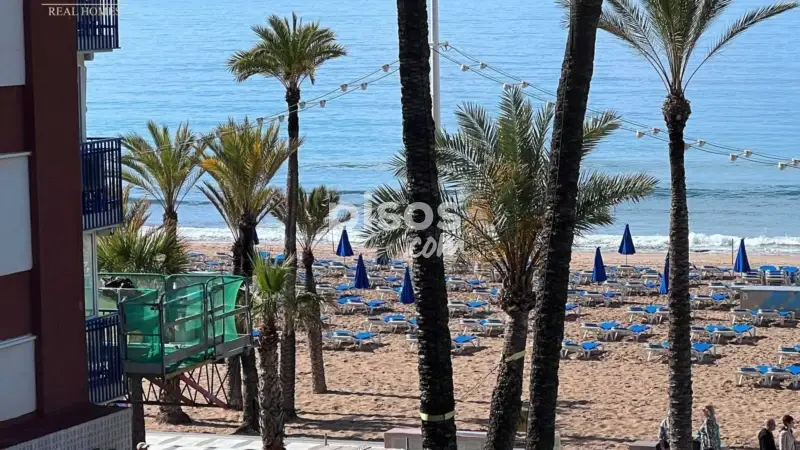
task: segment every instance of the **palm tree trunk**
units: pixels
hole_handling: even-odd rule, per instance
[[[577,0],[572,2],[568,37],[557,96],[553,129],[551,140],[550,167],[547,197],[547,212],[545,218],[544,241],[547,245],[542,274],[542,286],[533,324],[532,368],[530,378],[530,408],[526,450],[552,450],[554,446],[558,384],[559,357],[564,331],[564,323],[571,255],[574,236],[576,205],[583,139],[583,127],[592,75],[597,28],[603,0]]]
[[[142,383],[142,376],[138,375],[127,376],[130,389],[130,398],[132,413],[131,425],[132,439],[133,446],[146,441],[146,431],[144,417],[144,397]]]
[[[691,448],[692,436],[692,401],[693,395],[691,371],[691,344],[690,340],[691,310],[689,299],[689,228],[684,157],[685,150],[683,133],[691,111],[690,104],[681,93],[668,95],[662,109],[669,135],[669,153],[671,190],[670,235],[670,289],[668,299],[671,315],[668,338],[671,344],[671,356],[669,361],[670,437],[670,448]]]
[[[299,180],[298,146],[299,138],[299,123],[298,106],[301,96],[300,89],[296,87],[288,87],[286,93],[286,101],[289,109],[288,126],[289,143],[291,151],[288,161],[286,199],[287,203],[286,211],[284,253],[290,262],[290,281],[287,285],[286,294],[290,298],[295,295],[295,282],[297,274],[296,228],[298,202]],[[294,320],[285,311],[283,335],[281,341],[281,364],[280,379],[282,391],[284,419],[290,421],[297,418],[295,407],[296,357],[296,343],[294,325]]]
[[[434,153],[434,140],[435,126],[431,112],[430,73],[426,0],[397,0],[403,135],[405,150],[410,201],[426,204],[433,212],[433,224],[425,229],[415,230],[413,269],[415,293],[418,304],[419,346],[418,367],[420,383],[420,408],[423,449],[456,450],[456,427],[454,417],[455,406],[453,388],[451,352],[451,341],[444,274],[444,260],[437,251],[427,257],[421,254],[424,245],[432,240],[439,245],[441,231],[436,225],[441,221],[437,210],[441,202],[437,169]],[[425,213],[418,208],[413,215],[414,223],[424,223]]]
[[[157,423],[176,425],[185,425],[193,423],[191,418],[184,412],[179,404],[180,400],[180,386],[180,382],[178,378],[166,379],[164,384],[166,389],[162,389],[159,396],[159,401],[168,404],[159,406],[159,411],[155,418]],[[174,393],[177,395],[172,395]]]
[[[241,366],[241,374],[236,367],[237,380],[233,380],[229,371],[229,383],[236,383],[241,401],[240,409],[244,411],[241,424],[237,432],[246,433],[251,433],[258,430],[254,408],[255,408],[257,391],[254,386],[257,377],[255,361],[255,356],[250,351],[246,351],[240,355],[227,359],[230,367],[232,358],[238,359]],[[234,247],[234,274],[248,278],[252,278],[253,270],[254,241],[256,224],[255,218],[244,214],[240,219],[238,225],[239,236]],[[248,334],[249,330],[239,330]],[[242,391],[242,382],[246,384]]]
[[[240,356],[237,355],[226,358],[226,393],[228,400],[228,408],[238,411],[243,410],[242,382]]]
[[[307,325],[307,330],[309,346],[309,355],[311,364],[312,382],[312,392],[318,394],[327,392],[322,344],[321,327],[319,322],[315,321]],[[314,255],[310,248],[303,249],[303,262],[306,277],[305,280],[306,291],[312,293],[316,293],[315,282],[313,272],[313,267]],[[311,306],[315,318],[321,316],[320,306],[318,302],[314,302]]]
[[[177,229],[178,217],[177,212],[173,210],[168,210],[165,206],[165,211],[162,216],[162,225],[165,230],[168,230],[174,233]]]
[[[281,387],[277,371],[278,365],[278,335],[273,320],[260,328],[260,340],[256,348],[258,354],[259,414],[259,423],[262,440],[262,450],[283,450],[283,425],[281,405]]]
[[[510,290],[504,290],[504,296],[506,292],[517,297],[513,299],[503,299],[517,307],[506,311],[509,316],[509,321],[506,325],[504,347],[501,355],[503,359],[492,396],[489,423],[487,433],[487,442],[483,450],[513,450],[516,434],[519,426],[522,403],[522,390],[524,366],[524,355],[527,337],[530,309],[533,305],[531,294],[525,299],[522,289]],[[526,292],[531,292],[529,287]]]
[[[236,431],[237,434],[254,434],[259,432],[258,374],[256,367],[256,360],[255,353],[251,348],[247,348],[240,356],[243,377],[243,396],[244,400],[242,422],[240,426]]]

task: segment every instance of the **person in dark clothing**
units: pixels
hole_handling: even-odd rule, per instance
[[[775,420],[770,418],[765,421],[764,426],[760,431],[758,435],[759,447],[760,450],[777,450],[774,438],[773,431],[775,430],[776,426]]]

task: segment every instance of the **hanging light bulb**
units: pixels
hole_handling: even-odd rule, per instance
[[[635,136],[638,138],[640,138],[644,136],[646,134],[642,131],[638,130],[635,131]]]
[[[278,117],[278,121],[281,122],[283,122],[285,118],[285,116],[283,115],[279,115]]]
[[[661,132],[661,129],[655,127],[651,128],[652,135],[656,135]]]
[[[696,142],[697,146],[699,147],[703,147],[706,142],[704,140],[700,139],[699,138]]]
[[[462,64],[460,67],[463,72],[469,71],[470,69],[468,65]]]
[[[348,86],[345,82],[345,84],[340,85],[340,88],[342,92],[346,92],[348,88]]]
[[[779,169],[780,170],[784,170],[786,167],[786,163],[784,162],[779,162],[777,165]]]
[[[302,101],[298,103],[298,107],[301,109],[305,109],[306,106],[306,102],[302,102]]]
[[[326,100],[324,99],[322,100],[320,100],[319,105],[322,108],[324,108],[326,104]]]
[[[684,150],[687,151],[691,148],[691,144],[690,144],[686,142],[684,142]]]
[[[800,159],[794,158],[792,158],[791,163],[792,161],[792,165],[796,166],[800,165]]]
[[[529,85],[529,83],[523,80],[523,81],[520,82],[520,86],[523,88],[527,88]]]
[[[258,125],[258,126],[262,126],[264,121],[263,117],[258,117],[257,119],[256,117],[256,121]]]
[[[479,66],[481,70],[482,69],[486,69],[488,66],[489,65],[484,62],[480,62]]]
[[[744,156],[748,158],[752,156],[752,150],[745,149],[743,152]]]
[[[363,90],[367,90],[368,83],[364,82],[365,83],[361,83],[360,88]]]
[[[729,156],[730,161],[736,161],[736,160],[738,157],[738,155],[734,153],[730,153]]]
[[[385,72],[388,72],[390,67],[390,65],[389,64],[385,64],[382,66],[382,70]]]

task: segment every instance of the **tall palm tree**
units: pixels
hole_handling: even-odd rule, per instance
[[[281,386],[279,382],[278,365],[279,321],[287,316],[292,316],[295,322],[308,326],[313,323],[320,324],[319,306],[323,299],[315,294],[307,292],[290,298],[285,295],[288,285],[292,283],[291,272],[291,261],[286,261],[281,264],[274,264],[259,258],[255,258],[253,278],[255,293],[252,310],[254,318],[259,325],[256,349],[258,354],[259,390],[259,421],[263,450],[283,450],[283,414],[281,404]]]
[[[541,286],[538,295],[541,300],[536,307],[533,324],[533,339],[530,384],[530,403],[526,444],[526,450],[550,450],[554,447],[556,410],[558,394],[559,355],[564,332],[564,321],[571,255],[579,201],[580,164],[584,153],[584,123],[592,75],[598,22],[602,7],[602,0],[575,0],[570,10],[569,29],[556,101],[550,156],[551,163],[547,183],[546,212],[541,242],[545,243],[543,264],[540,272]]]
[[[329,189],[322,185],[313,188],[309,194],[301,187],[299,191],[297,217],[298,238],[302,251],[302,263],[305,270],[305,291],[311,293],[316,293],[316,285],[313,272],[314,248],[325,236],[329,230],[331,207],[339,203],[341,196],[338,191]],[[312,377],[312,389],[314,393],[323,393],[327,391],[323,359],[321,327],[314,321],[307,327]],[[285,198],[278,202],[273,210],[273,215],[285,225],[287,216]],[[320,316],[321,312],[317,303],[316,317]],[[339,219],[343,221],[349,220],[349,215]]]
[[[253,124],[246,119],[240,124],[229,118],[228,123],[219,126],[215,138],[203,142],[207,149],[199,157],[200,165],[214,181],[205,181],[200,189],[220,214],[233,235],[233,274],[252,277],[254,260],[254,244],[257,226],[277,200],[276,189],[269,185],[273,177],[287,158],[290,151],[285,141],[280,138],[278,125],[273,123],[265,129],[261,123]],[[253,352],[246,352],[241,355],[244,387],[243,400],[243,421],[240,432],[251,432],[258,429],[258,419],[255,386],[257,377]],[[236,363],[229,358],[229,378],[239,371]]]
[[[669,305],[672,312],[669,333],[672,348],[669,379],[671,428],[670,440],[674,448],[689,448],[692,437],[691,432],[692,385],[691,376],[690,345],[689,262],[689,230],[684,153],[687,147],[684,141],[684,130],[691,113],[690,103],[684,94],[692,78],[702,66],[746,30],[763,21],[797,7],[797,2],[783,2],[761,7],[747,12],[727,28],[695,65],[692,61],[701,39],[716,21],[732,4],[732,0],[673,0],[665,2],[626,0],[607,0],[599,21],[599,28],[616,37],[639,53],[654,68],[668,93],[661,109],[669,135],[669,159],[672,202],[670,216],[670,280]]]
[[[457,193],[461,201],[450,205],[448,212],[458,218],[459,226],[446,229],[445,234],[465,253],[490,262],[499,274],[503,287],[500,304],[510,318],[505,333],[503,360],[493,394],[486,449],[512,449],[521,407],[524,359],[529,314],[535,303],[533,277],[544,249],[539,238],[544,228],[546,183],[551,164],[548,140],[554,109],[549,103],[536,110],[521,90],[516,88],[504,93],[500,103],[500,115],[494,120],[483,107],[467,103],[456,112],[459,131],[452,135],[442,131],[437,136],[436,155],[444,190]],[[652,192],[657,182],[655,178],[642,174],[611,176],[592,172],[583,175],[578,186],[576,229],[581,232],[613,223],[613,206],[626,201],[637,202]],[[386,229],[379,224],[377,212],[371,218],[377,220],[365,228],[367,246],[404,251],[413,236]],[[602,139],[618,128],[619,122],[613,113],[603,113],[588,119],[584,125],[583,156],[591,152]],[[369,202],[374,212],[380,204],[395,202],[399,213],[410,203],[401,189],[384,186],[376,190]],[[405,155],[401,153],[393,162],[398,176],[405,175]]]
[[[129,152],[122,157],[122,163],[125,167],[122,174],[123,180],[142,189],[150,196],[160,202],[164,210],[162,223],[165,228],[174,231],[178,222],[177,210],[180,203],[197,182],[202,173],[198,168],[195,160],[196,148],[194,144],[195,136],[189,128],[188,123],[180,123],[173,137],[167,125],[160,126],[151,120],[146,124],[152,143],[147,141],[142,135],[134,133],[123,136],[122,145]]]
[[[291,267],[293,276],[297,274],[296,249],[297,217],[299,181],[298,150],[300,145],[298,105],[301,100],[301,84],[307,77],[313,85],[316,78],[316,71],[324,62],[346,55],[345,48],[336,42],[336,34],[330,29],[321,27],[318,21],[306,25],[293,12],[291,25],[287,19],[272,14],[267,20],[267,26],[253,25],[252,30],[260,40],[249,50],[236,52],[228,61],[228,67],[238,81],[242,82],[255,75],[277,79],[286,90],[285,98],[288,109],[288,127],[289,145],[292,150],[288,163],[286,195],[287,199],[284,252],[288,260],[295,261]],[[281,348],[281,360],[288,370],[281,370],[281,381],[283,389],[284,413],[287,419],[295,419],[295,343],[293,334],[284,338]],[[288,283],[288,296],[294,295],[294,283]]]
[[[421,253],[426,242],[440,243],[441,231],[437,226],[440,220],[438,209],[441,203],[434,145],[435,126],[431,110],[429,49],[426,0],[397,0],[400,74],[404,149],[407,156],[407,189],[411,201],[426,204],[433,212],[433,226],[413,231],[419,240],[414,247],[413,271],[415,295],[418,300],[419,348],[418,366],[420,389],[420,411],[423,449],[456,450],[455,404],[453,390],[451,343],[443,258],[437,251],[428,257]],[[418,224],[425,222],[425,214],[418,208],[413,214],[413,221]]]

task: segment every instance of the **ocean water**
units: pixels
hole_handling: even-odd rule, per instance
[[[88,127],[90,136],[110,136],[143,131],[149,118],[173,126],[187,119],[196,132],[206,132],[227,119],[273,115],[285,110],[283,89],[276,80],[256,78],[237,84],[225,68],[225,61],[234,51],[250,47],[255,41],[250,25],[264,22],[267,15],[296,13],[336,30],[349,55],[325,65],[318,72],[316,86],[306,82],[301,93],[305,99],[317,97],[397,60],[396,3],[376,0],[350,1],[273,0],[179,1],[121,0],[121,49],[97,56],[88,66]],[[800,36],[796,32],[800,11],[793,11],[748,31],[696,74],[687,91],[693,109],[686,135],[715,144],[785,157],[800,157],[797,124],[800,120]],[[749,252],[800,252],[800,224],[796,213],[800,190],[800,169],[777,170],[776,161],[768,166],[690,150],[686,158],[693,249],[729,252],[732,239],[747,238]],[[360,205],[367,191],[383,183],[394,183],[386,161],[402,146],[399,79],[395,73],[359,91],[328,101],[325,108],[313,108],[301,114],[301,134],[306,138],[300,154],[301,183],[308,188],[322,183],[344,192],[344,201]],[[566,33],[561,24],[561,12],[554,2],[507,0],[469,3],[440,0],[440,40],[551,93],[557,86]],[[662,251],[667,245],[669,186],[666,142],[647,137],[637,139],[632,131],[620,130],[605,141],[584,163],[584,169],[616,173],[644,171],[661,179],[658,190],[644,202],[618,206],[615,225],[594,230],[575,244],[580,249],[617,247],[625,222],[630,224],[638,250]],[[589,107],[595,110],[613,109],[631,121],[664,129],[660,109],[665,90],[654,71],[632,51],[600,31]],[[443,58],[440,66],[443,126],[454,129],[453,110],[463,102],[475,102],[494,111],[503,87]],[[228,241],[231,237],[217,213],[198,190],[190,192],[178,211],[183,234],[193,240]],[[725,26],[747,10],[766,3],[753,0],[738,0],[713,28],[709,39],[698,48],[699,56]],[[280,238],[281,229],[269,218],[258,229],[262,239]],[[154,204],[150,221],[159,223],[162,211]],[[466,64],[466,58],[451,50],[445,54]],[[279,185],[286,183],[283,171],[274,180]],[[530,92],[549,98],[545,93],[528,88]]]

